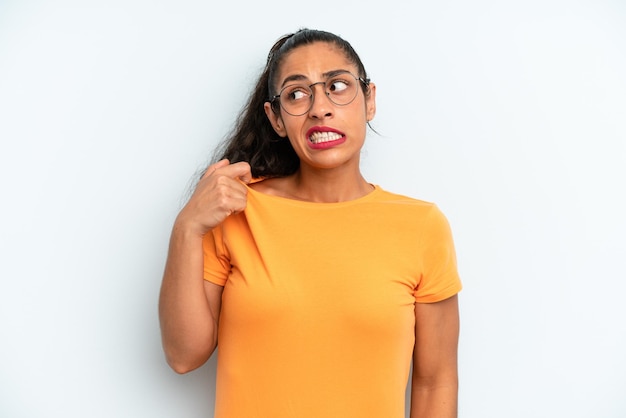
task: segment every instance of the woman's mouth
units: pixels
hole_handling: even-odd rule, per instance
[[[340,140],[344,136],[340,134],[335,132],[324,132],[316,131],[308,137],[309,141],[313,144],[319,144],[334,141]]]
[[[346,140],[346,135],[343,133],[333,128],[325,126],[313,126],[307,132],[307,144],[311,149],[320,150],[328,149],[343,144]]]

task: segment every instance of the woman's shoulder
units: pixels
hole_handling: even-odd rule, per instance
[[[447,229],[448,221],[446,216],[435,202],[428,201],[419,199],[402,194],[390,192],[382,189],[378,186],[379,192],[376,200],[379,204],[379,210],[385,213],[390,217],[407,222],[406,226],[412,224],[422,229],[426,224],[435,229],[442,228]]]
[[[397,193],[389,191],[378,185],[376,185],[377,190],[379,191],[378,196],[378,200],[391,203],[405,204],[408,205],[428,207],[436,207],[435,203],[417,198],[404,194]]]

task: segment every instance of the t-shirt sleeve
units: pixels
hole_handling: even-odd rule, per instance
[[[423,303],[432,303],[446,299],[458,293],[462,287],[457,267],[456,255],[451,230],[447,219],[437,206],[433,204],[424,222],[420,243],[421,252],[422,274],[414,293],[416,302]]]
[[[231,270],[230,256],[223,241],[223,229],[221,224],[209,232],[203,237],[203,248],[204,268],[203,275],[204,279],[217,285],[224,286]]]

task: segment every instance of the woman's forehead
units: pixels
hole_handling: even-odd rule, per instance
[[[322,42],[316,42],[316,43],[300,46],[294,49],[285,55],[280,65],[277,80],[279,84],[288,77],[303,76],[303,78],[314,79],[322,78],[326,74],[340,70],[355,72],[356,67],[347,57],[344,51],[333,44]]]

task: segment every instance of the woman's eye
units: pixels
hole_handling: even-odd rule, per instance
[[[349,87],[349,83],[347,81],[343,80],[333,80],[329,85],[329,91],[333,93],[337,93],[341,92],[345,90]]]
[[[297,101],[305,98],[309,96],[309,92],[302,88],[297,88],[295,89],[290,91],[288,95],[288,99],[292,101]]]

